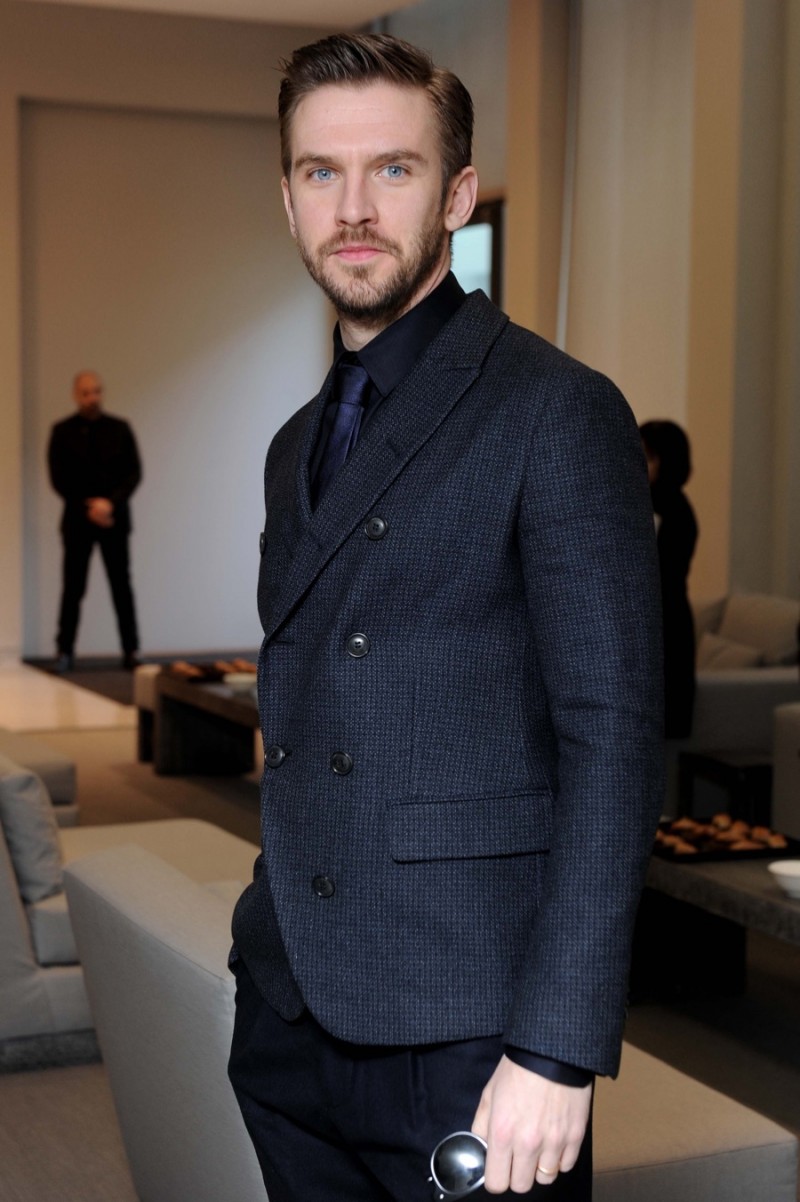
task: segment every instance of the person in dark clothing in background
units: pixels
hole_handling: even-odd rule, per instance
[[[691,475],[691,456],[689,440],[680,426],[668,419],[645,422],[640,429],[647,460],[653,505],[657,524],[657,545],[660,569],[663,612],[665,687],[665,737],[682,738],[691,735],[695,688],[695,635],[693,618],[687,591],[687,579],[698,536],[698,527],[692,507],[682,489]]]
[[[49,444],[48,461],[52,486],[65,502],[60,528],[63,541],[63,581],[57,638],[57,669],[62,673],[74,667],[74,646],[91,555],[95,544],[99,545],[110,586],[123,650],[123,666],[130,670],[136,665],[139,640],[129,566],[129,535],[132,528],[128,501],[141,480],[141,466],[135,438],[127,422],[102,412],[103,383],[94,371],[81,371],[74,377],[73,392],[78,413],[53,425]]]

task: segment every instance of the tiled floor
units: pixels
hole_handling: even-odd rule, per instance
[[[117,704],[95,693],[59,679],[14,660],[0,661],[0,727],[14,731],[38,731],[64,729],[96,729],[133,726],[135,722],[135,708]]]

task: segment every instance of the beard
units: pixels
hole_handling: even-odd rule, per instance
[[[442,258],[442,252],[449,239],[439,210],[414,237],[410,250],[406,253],[397,243],[374,234],[368,227],[343,230],[340,234],[312,250],[297,233],[297,247],[307,271],[332,303],[338,315],[370,328],[386,326],[402,314],[429,277],[433,275]],[[349,245],[369,246],[393,256],[396,262],[395,270],[386,278],[379,282],[372,279],[372,267],[367,264],[350,266],[347,281],[334,278],[328,263],[329,255]]]

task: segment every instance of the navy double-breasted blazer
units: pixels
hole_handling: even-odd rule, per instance
[[[267,757],[262,786],[263,852],[234,916],[234,945],[265,997],[288,1018],[307,1005],[321,1024],[340,1038],[361,1043],[416,1044],[502,1033],[510,1044],[603,1073],[616,1072],[625,1004],[631,929],[661,800],[662,699],[659,596],[652,511],[638,430],[626,403],[609,381],[516,326],[479,292],[471,294],[374,417],[314,513],[309,503],[308,466],[331,381],[277,433],[267,456],[259,602],[264,638],[259,664],[259,696]]]

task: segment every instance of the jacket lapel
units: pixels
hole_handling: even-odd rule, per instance
[[[268,640],[290,613],[344,541],[367,515],[380,497],[442,423],[480,373],[483,362],[508,320],[481,292],[472,293],[432,343],[406,379],[384,402],[367,426],[346,464],[336,475],[315,512],[311,512],[308,490],[308,466],[331,383],[331,372],[317,398],[303,437],[296,483],[298,510],[305,525],[284,580],[270,606],[264,634]]]

